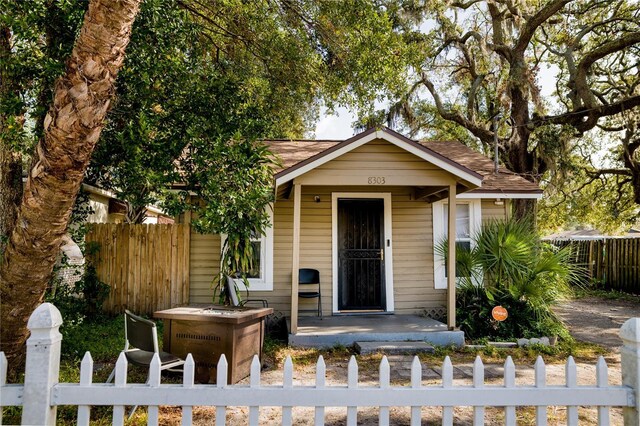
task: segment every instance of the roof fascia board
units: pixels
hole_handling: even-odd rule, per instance
[[[438,156],[425,151],[429,148],[419,146],[416,142],[411,143],[409,139],[400,138],[387,131],[379,130],[358,135],[348,140],[340,147],[330,152],[323,155],[323,153],[315,154],[317,158],[313,159],[306,164],[276,178],[276,187],[312,170],[317,167],[330,161],[375,139],[381,139],[391,143],[415,155],[424,160],[429,162],[475,186],[480,187],[482,182],[482,176],[470,170],[466,172],[442,159]]]
[[[96,187],[92,185],[84,183],[82,183],[82,186],[84,190],[90,193],[91,193],[105,197],[114,199],[118,199],[115,193],[112,192],[101,188]]]
[[[400,138],[388,132],[382,131],[377,132],[379,138],[383,139],[419,157],[464,180],[476,186],[480,187],[483,179],[481,175],[470,170],[467,172],[460,169],[462,168],[467,169],[462,166],[457,167],[444,160],[445,157],[438,154],[426,147],[424,147],[409,139]]]
[[[466,199],[534,199],[539,200],[543,197],[543,193],[527,193],[505,192],[478,192],[472,191],[457,195],[457,198]]]
[[[276,178],[276,187],[312,170],[319,166],[332,160],[377,138],[377,132],[372,132],[363,136],[359,139],[354,139],[350,143],[348,139],[344,145],[328,153],[323,155],[324,151],[314,156],[319,158],[313,159],[303,166],[281,176]]]

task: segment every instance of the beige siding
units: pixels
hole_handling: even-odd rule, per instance
[[[331,244],[331,193],[328,189],[318,188],[311,189],[302,187],[301,220],[300,268],[311,268],[318,269],[320,273],[323,310],[326,314],[330,314],[331,310],[332,251]],[[291,290],[293,199],[289,200],[279,200],[275,203],[274,220],[274,290],[265,292],[253,291],[252,297],[263,298],[269,300],[270,306],[288,315],[290,314]],[[316,307],[317,300],[300,300],[300,309],[312,309]],[[319,203],[313,201],[316,195],[321,197]]]
[[[97,194],[90,193],[88,202],[89,206],[94,212],[88,216],[86,221],[89,223],[105,223],[109,222],[109,198],[101,195]]]
[[[211,303],[213,295],[212,284],[213,279],[219,272],[221,241],[219,235],[203,234],[196,233],[192,228],[191,234],[190,245],[191,254],[190,259],[190,292],[189,303]]]
[[[392,231],[395,313],[418,313],[429,307],[444,306],[447,290],[434,290],[432,207],[428,202],[414,200],[415,186],[450,184],[452,176],[431,164],[385,141],[374,141],[323,165],[295,180],[302,184],[300,268],[314,268],[320,270],[324,315],[330,315],[332,311],[332,192],[392,193]],[[293,199],[279,199],[274,205],[274,287],[272,291],[251,291],[250,297],[267,299],[275,310],[290,314],[291,290]],[[218,268],[220,254],[220,237],[191,234],[191,302],[210,302],[212,293],[211,281]],[[482,201],[483,222],[489,218],[504,218],[507,205],[497,206],[493,200]],[[384,185],[367,185],[368,177],[385,177]],[[316,300],[300,300],[300,309],[314,309]]]
[[[410,184],[415,186],[436,185],[449,185],[453,176],[420,158],[386,141],[377,140],[371,142],[322,165],[297,178],[296,182],[306,185],[368,185],[371,178],[377,179],[376,183],[386,186],[393,186]]]
[[[495,205],[495,199],[486,199],[481,201],[482,218],[483,224],[491,220],[503,220],[507,218],[507,212],[508,204],[507,200],[502,200],[504,204],[500,205]]]
[[[409,187],[392,187],[383,189],[367,187],[348,187],[349,192],[392,192],[392,214],[394,286],[395,308],[396,313],[411,313],[420,312],[427,307],[444,305],[445,291],[434,289],[433,280],[432,221],[431,205],[422,201],[412,200],[413,189]],[[331,196],[332,192],[347,192],[345,188],[325,187],[302,187],[300,267],[314,268],[320,270],[323,299],[323,314],[330,315],[332,311],[332,225]],[[269,299],[270,305],[288,315],[291,295],[291,265],[293,200],[280,200],[275,203],[274,254],[274,290],[270,292],[252,291],[252,297]],[[301,300],[301,309],[314,309],[316,300]],[[315,195],[320,197],[320,202],[314,202]]]
[[[435,290],[434,285],[432,208],[428,202],[412,200],[413,187],[392,187],[388,188],[352,187],[345,188],[327,187],[303,187],[301,231],[301,256],[300,267],[318,268],[321,274],[324,313],[330,316],[332,308],[332,293],[331,192],[392,192],[392,220],[394,287],[395,313],[418,313],[429,307],[441,306],[445,304],[446,290]],[[283,248],[287,250],[285,258],[280,257],[277,247],[274,259],[276,271],[281,270],[275,277],[276,283],[274,293],[285,291],[282,297],[275,297],[281,304],[278,309],[288,313],[290,291],[292,202],[287,200],[287,211],[276,208],[276,215],[286,227],[287,233],[276,232],[276,245],[279,239],[278,235],[286,234],[287,238]],[[506,205],[496,206],[493,199],[481,203],[483,221],[490,219],[505,219]],[[315,196],[319,196],[321,201],[317,204],[313,201]],[[312,308],[313,300],[308,305],[301,308]],[[269,298],[268,293],[263,293],[261,297]]]
[[[411,193],[411,188],[404,188],[392,192],[393,254],[395,313],[420,313],[424,308],[445,305],[446,291],[434,289],[433,244],[433,232],[431,204],[421,201],[412,200]]]
[[[332,307],[332,192],[392,192],[392,225],[395,313],[417,313],[426,308],[445,305],[446,290],[435,290],[433,282],[433,232],[431,204],[412,199],[413,189],[409,187],[372,188],[368,187],[302,187],[300,267],[314,268],[320,270],[323,299],[323,310],[325,315],[331,315]],[[251,291],[250,297],[267,299],[273,308],[286,314],[290,315],[293,200],[278,200],[275,205],[274,224],[274,291]],[[192,232],[191,241],[191,303],[209,303],[212,299],[211,282],[219,267],[220,253],[220,237],[212,235],[203,235]],[[497,206],[493,200],[482,200],[482,220],[505,218],[507,205]],[[316,300],[301,300],[301,309],[314,309]],[[314,202],[316,196],[320,196],[320,202]]]

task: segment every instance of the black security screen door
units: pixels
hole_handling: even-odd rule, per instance
[[[338,309],[342,311],[359,310],[385,310],[384,253],[384,199],[338,199],[338,245],[339,271],[338,276],[339,284]]]

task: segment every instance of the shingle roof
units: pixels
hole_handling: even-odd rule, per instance
[[[482,186],[470,192],[479,192],[484,193],[488,192],[529,193],[542,193],[542,190],[534,183],[527,180],[504,167],[500,167],[498,175],[494,173],[494,162],[490,159],[470,148],[458,142],[422,141],[419,143],[445,156],[470,169],[475,171],[483,176]]]
[[[343,141],[331,140],[268,140],[264,142],[268,145],[272,152],[280,158],[281,162],[280,166],[275,169],[276,173],[283,171],[324,151],[338,144]]]
[[[517,193],[538,194],[543,193],[536,184],[531,182],[501,166],[498,174],[494,174],[494,165],[492,160],[466,146],[458,142],[418,141],[420,145],[430,150],[456,164],[461,168],[467,169],[482,176],[482,186],[470,192],[483,193]],[[282,164],[274,171],[279,174],[316,156],[338,145],[345,141],[339,140],[267,140],[265,142],[274,154],[280,158]]]

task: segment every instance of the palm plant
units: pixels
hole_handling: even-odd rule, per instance
[[[475,264],[470,268],[482,270],[483,274],[483,282],[487,291],[491,294],[500,291],[507,291],[516,299],[525,301],[540,316],[546,316],[551,313],[550,306],[570,292],[570,283],[577,280],[577,271],[572,267],[570,247],[557,249],[541,241],[537,233],[528,222],[511,220],[512,221],[491,221],[483,226],[475,239],[476,243],[471,256],[462,255],[461,259],[468,258],[474,260]]]
[[[511,329],[513,333],[525,333],[532,329],[540,329],[542,324],[558,323],[550,307],[570,292],[570,284],[578,281],[578,274],[571,262],[571,252],[569,247],[558,249],[541,241],[535,230],[528,222],[510,220],[508,221],[492,221],[485,223],[476,235],[472,236],[471,248],[457,246],[456,267],[460,297],[459,306],[461,313],[461,327],[465,316],[470,316],[470,326],[485,315],[490,322],[490,305],[501,304],[511,304],[513,310],[520,314],[523,309],[527,311],[526,315],[517,315],[520,321],[528,322]],[[446,239],[436,247],[437,252],[446,258]]]

